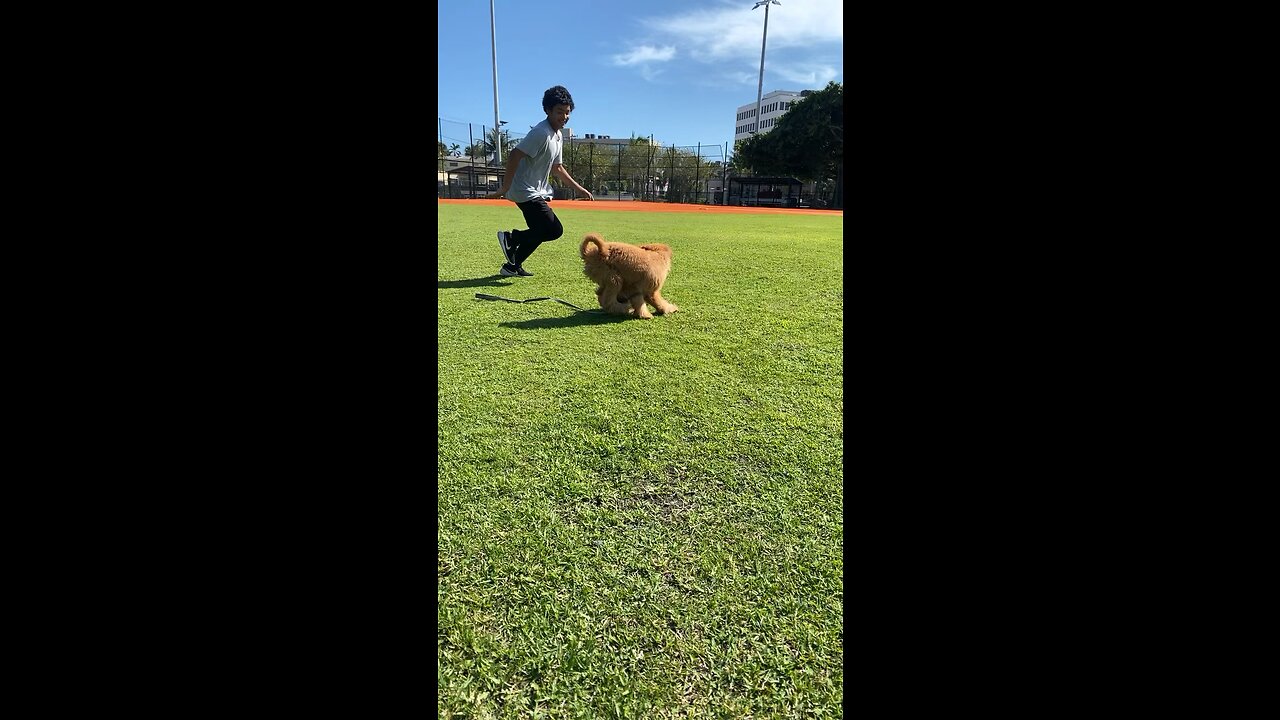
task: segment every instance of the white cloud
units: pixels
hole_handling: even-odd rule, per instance
[[[645,33],[621,45],[632,49],[628,52],[611,56],[612,65],[633,69],[644,79],[651,82],[664,72],[662,65],[679,55],[710,67],[689,75],[689,81],[700,85],[721,82],[755,88],[757,84],[765,11],[764,7],[752,9],[752,0],[705,0],[696,7],[676,14],[643,17],[643,9],[637,21]],[[810,88],[825,86],[827,82],[842,78],[842,68],[832,62],[843,50],[843,5],[841,0],[780,0],[781,5],[770,5],[766,54],[766,80]]]
[[[642,19],[642,24],[680,49],[687,49],[688,56],[703,62],[741,61],[754,58],[758,64],[765,20],[765,7],[754,9],[742,0],[720,0],[716,8],[691,10],[678,15]],[[780,0],[782,5],[769,5],[766,55],[773,49],[796,48],[815,48],[843,44],[843,4],[841,0]]]
[[[783,80],[789,81],[810,88],[822,88],[829,82],[839,77],[839,73],[836,69],[829,66],[808,67],[802,66],[793,66],[782,64],[775,68],[766,68],[770,73],[779,77]]]
[[[646,70],[648,64],[658,62],[665,62],[674,58],[676,54],[675,46],[658,47],[647,45],[641,45],[624,54],[616,54],[612,56],[613,64],[620,66],[628,66],[639,65]]]
[[[660,69],[654,69],[647,66],[641,66],[640,69],[641,75],[643,79],[649,82],[653,82],[664,72]]]

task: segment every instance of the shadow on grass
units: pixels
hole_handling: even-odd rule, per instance
[[[459,280],[452,280],[446,281],[438,280],[438,289],[457,288],[486,287],[490,286],[503,287],[509,286],[513,284],[511,280],[506,277],[498,274],[485,277]]]
[[[608,324],[625,321],[629,319],[621,316],[592,312],[576,312],[571,315],[563,317],[540,318],[531,320],[499,323],[499,326],[525,330],[552,329],[590,325]]]

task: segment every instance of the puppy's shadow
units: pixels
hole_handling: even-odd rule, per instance
[[[507,277],[497,274],[485,277],[457,280],[438,280],[438,289],[457,288],[486,287],[492,286],[499,287],[504,287],[512,285],[512,281]]]
[[[591,325],[609,324],[626,321],[628,318],[621,316],[595,312],[574,312],[571,316],[559,317],[539,318],[523,321],[498,323],[500,327],[528,330],[555,329]]]

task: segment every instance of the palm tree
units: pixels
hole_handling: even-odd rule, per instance
[[[496,132],[490,129],[487,133],[483,142],[484,154],[490,156],[494,154],[495,150],[494,138],[498,138],[502,151],[503,158],[509,157],[511,148],[515,147],[519,142],[511,139],[509,131],[503,130]]]

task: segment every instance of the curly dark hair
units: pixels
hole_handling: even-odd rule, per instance
[[[574,103],[571,95],[565,87],[557,85],[546,90],[543,97],[542,103],[544,112],[550,112],[553,107],[560,104],[565,104],[569,106],[570,110],[574,110]]]

